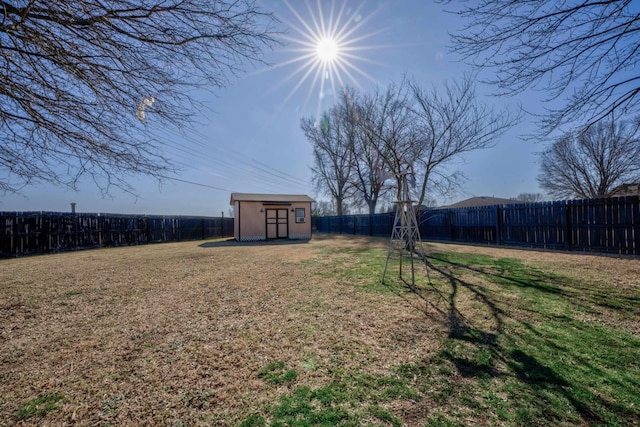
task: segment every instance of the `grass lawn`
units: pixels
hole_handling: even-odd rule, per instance
[[[427,265],[416,266],[417,292],[409,292],[405,280],[411,277],[405,259],[401,281],[397,259],[390,260],[384,285],[381,281],[387,255],[387,239],[317,235],[309,243],[248,245],[219,241],[178,243],[96,250],[0,261],[0,425],[316,426],[350,426],[577,425],[640,426],[640,259],[426,243]]]

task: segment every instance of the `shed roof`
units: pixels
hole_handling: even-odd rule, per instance
[[[231,193],[231,197],[230,204],[234,205],[236,201],[243,201],[266,202],[314,202],[314,199],[306,195],[278,194],[264,194],[242,193]]]

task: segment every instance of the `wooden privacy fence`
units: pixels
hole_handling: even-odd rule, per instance
[[[0,257],[9,257],[102,247],[132,245],[178,241],[207,239],[233,236],[233,218],[177,216],[159,216],[88,213],[20,212],[0,212]]]
[[[503,245],[562,250],[621,254],[626,255],[640,255],[640,199],[636,196],[614,198],[503,205],[448,209],[421,210],[418,217],[421,237],[426,240],[446,240],[455,242]],[[390,236],[394,218],[393,212],[384,214],[319,217],[314,219],[316,229],[321,232],[381,236]]]
[[[320,232],[346,234],[377,236],[390,236],[394,219],[394,213],[382,213],[373,215],[354,215],[336,216],[312,217],[312,227]]]

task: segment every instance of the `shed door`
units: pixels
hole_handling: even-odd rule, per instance
[[[285,207],[285,209],[266,209],[266,225],[267,239],[288,238],[288,211]]]

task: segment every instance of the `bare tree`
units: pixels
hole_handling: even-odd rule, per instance
[[[313,204],[312,211],[312,216],[328,216],[335,215],[335,212],[330,201],[324,200],[318,200]]]
[[[429,92],[413,81],[408,84],[413,98],[414,117],[417,130],[413,132],[421,141],[414,146],[420,147],[420,151],[415,160],[415,169],[419,177],[418,205],[422,205],[429,189],[433,193],[434,189],[444,192],[456,184],[458,173],[450,173],[445,167],[449,161],[468,152],[493,146],[499,136],[516,123],[518,117],[513,117],[505,111],[496,111],[491,107],[477,99],[471,75],[466,75],[461,82],[446,83],[442,88],[433,87]]]
[[[377,171],[377,179],[384,183],[386,177],[381,175],[388,175],[396,179],[396,200],[401,200],[401,184],[402,174],[409,172],[415,159],[420,157],[422,149],[415,124],[414,116],[406,80],[398,85],[390,84],[384,92],[377,90],[372,94],[364,98],[365,109],[368,113],[360,117],[360,129],[370,141],[383,161],[382,169]]]
[[[354,132],[350,145],[352,152],[352,182],[355,201],[361,196],[368,209],[369,214],[374,214],[379,199],[389,187],[384,185],[384,180],[381,173],[384,168],[384,160],[377,147],[375,138],[363,128],[363,123],[368,123],[376,108],[370,96],[359,94],[355,89],[348,87],[341,92],[339,99],[341,118],[347,127]]]
[[[544,195],[540,193],[520,193],[515,199],[515,200],[527,203],[538,203],[543,201],[544,199]]]
[[[0,190],[15,191],[28,184],[47,182],[74,188],[81,176],[88,176],[106,193],[112,185],[131,191],[126,175],[133,173],[149,174],[160,179],[174,169],[162,155],[162,148],[151,136],[152,130],[161,127],[181,127],[198,112],[192,94],[194,88],[218,88],[227,85],[231,76],[240,71],[250,62],[259,60],[262,49],[274,43],[274,17],[258,8],[253,0],[120,0],[47,1],[40,0],[0,1],[0,134],[4,142],[0,145]]]
[[[373,213],[379,198],[388,190],[396,188],[396,200],[401,200],[402,180],[406,177],[419,206],[423,205],[430,195],[447,192],[458,183],[461,173],[448,171],[446,167],[451,160],[467,152],[492,146],[500,135],[518,120],[504,111],[497,111],[477,100],[471,76],[466,76],[464,80],[426,91],[418,84],[405,79],[399,84],[391,84],[384,90],[362,95],[351,89],[344,90],[340,97],[340,102],[324,115],[319,127],[310,119],[303,120],[302,128],[314,147],[315,161],[313,171],[320,188],[326,188],[334,199],[343,201],[352,193],[361,196],[369,208],[369,213]],[[389,178],[395,178],[395,186],[384,183]],[[348,165],[344,162],[347,158],[352,162]]]
[[[517,94],[530,87],[544,88],[548,93],[547,101],[565,98],[565,104],[559,108],[548,108],[548,114],[542,120],[543,135],[547,135],[562,125],[578,123],[594,124],[615,111],[617,117],[636,113],[640,100],[640,77],[638,70],[640,63],[640,15],[631,0],[596,1],[540,0],[519,1],[505,0],[466,1],[456,12],[468,21],[464,27],[453,35],[454,50],[471,60],[478,67],[491,69],[495,78],[489,81],[498,85],[501,94]],[[449,0],[442,0],[447,4],[454,4]]]
[[[370,213],[374,212],[379,197],[390,188],[396,188],[396,200],[400,200],[401,181],[406,174],[410,184],[417,184],[411,192],[418,198],[418,205],[423,205],[428,196],[449,191],[456,186],[462,174],[458,171],[450,172],[445,168],[449,161],[467,152],[492,146],[497,138],[518,119],[503,111],[498,112],[477,100],[471,76],[466,76],[460,84],[456,82],[426,91],[419,85],[406,79],[399,84],[391,84],[383,91],[377,90],[372,93],[361,95],[351,88],[343,91],[338,105],[332,109],[331,119],[341,122],[340,128],[349,130],[344,139],[347,146],[352,149],[352,167],[349,173],[356,193],[362,197],[368,206]],[[395,186],[384,185],[387,178],[395,178]]]
[[[566,133],[541,154],[541,169],[538,179],[539,184],[551,195],[558,198],[576,197],[581,198],[591,198],[608,197],[617,185],[640,181],[640,138],[638,137],[640,125],[627,122],[616,122],[611,118],[608,123],[602,121],[594,125],[586,127],[580,131]]]
[[[312,179],[317,191],[331,196],[335,202],[337,215],[343,215],[346,206],[346,202],[352,191],[352,150],[350,145],[353,129],[345,129],[341,116],[341,112],[338,107],[334,107],[323,113],[319,122],[311,117],[301,119],[301,127],[307,139],[313,145],[313,154]]]

